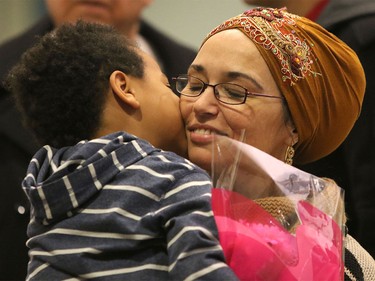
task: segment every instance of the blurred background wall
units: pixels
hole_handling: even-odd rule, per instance
[[[18,33],[34,23],[41,15],[44,11],[44,7],[43,0],[0,0],[0,43]]]
[[[238,14],[251,7],[243,4],[241,0],[154,0],[153,4],[144,11],[144,19],[179,41],[191,47],[197,48],[204,37],[210,30],[225,19]],[[44,3],[43,0],[0,0],[0,43],[7,39],[16,35],[30,26],[45,13]]]

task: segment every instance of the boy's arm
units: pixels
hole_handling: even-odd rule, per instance
[[[171,280],[239,280],[225,262],[224,255],[218,239],[218,233],[211,207],[211,189],[212,185],[210,179],[207,174],[201,173],[195,171],[176,181],[174,186],[166,195],[163,201],[163,211],[164,225],[167,237],[167,245],[169,260],[169,269]]]

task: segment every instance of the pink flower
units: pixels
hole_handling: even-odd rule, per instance
[[[227,262],[241,280],[318,280],[323,281],[340,280],[343,275],[342,246],[342,235],[339,226],[327,215],[307,202],[300,201],[296,210],[302,223],[297,227],[295,235],[291,234],[282,227],[280,223],[256,203],[234,192],[222,189],[213,189],[212,202],[216,222],[218,227],[220,240]]]
[[[254,223],[255,224],[249,226],[258,236],[261,239],[270,246],[281,259],[287,264],[292,266],[298,264],[298,254],[296,238],[291,234],[283,229],[277,226],[271,225],[258,224]]]

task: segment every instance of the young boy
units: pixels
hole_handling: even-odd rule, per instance
[[[108,26],[79,22],[75,25],[65,25],[46,35],[32,48],[26,52],[21,61],[10,73],[7,82],[25,119],[26,125],[31,128],[39,142],[47,145],[38,151],[30,163],[23,185],[32,207],[31,220],[28,229],[28,243],[30,260],[27,280],[93,279],[120,280],[236,280],[235,276],[225,263],[217,237],[217,232],[210,205],[210,177],[188,161],[172,153],[154,147],[173,151],[182,155],[186,155],[186,142],[183,125],[178,106],[178,97],[171,91],[167,80],[154,60],[134,46]]]

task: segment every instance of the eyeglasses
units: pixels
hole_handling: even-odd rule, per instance
[[[237,105],[242,104],[246,102],[247,97],[255,96],[273,98],[284,99],[284,97],[268,95],[250,92],[245,88],[239,85],[231,83],[219,83],[215,85],[211,85],[205,82],[200,79],[193,76],[187,75],[180,75],[177,77],[173,77],[172,80],[174,82],[177,92],[184,96],[193,97],[197,97],[203,93],[207,88],[209,86],[213,88],[215,97],[217,100],[223,103],[233,105]]]

